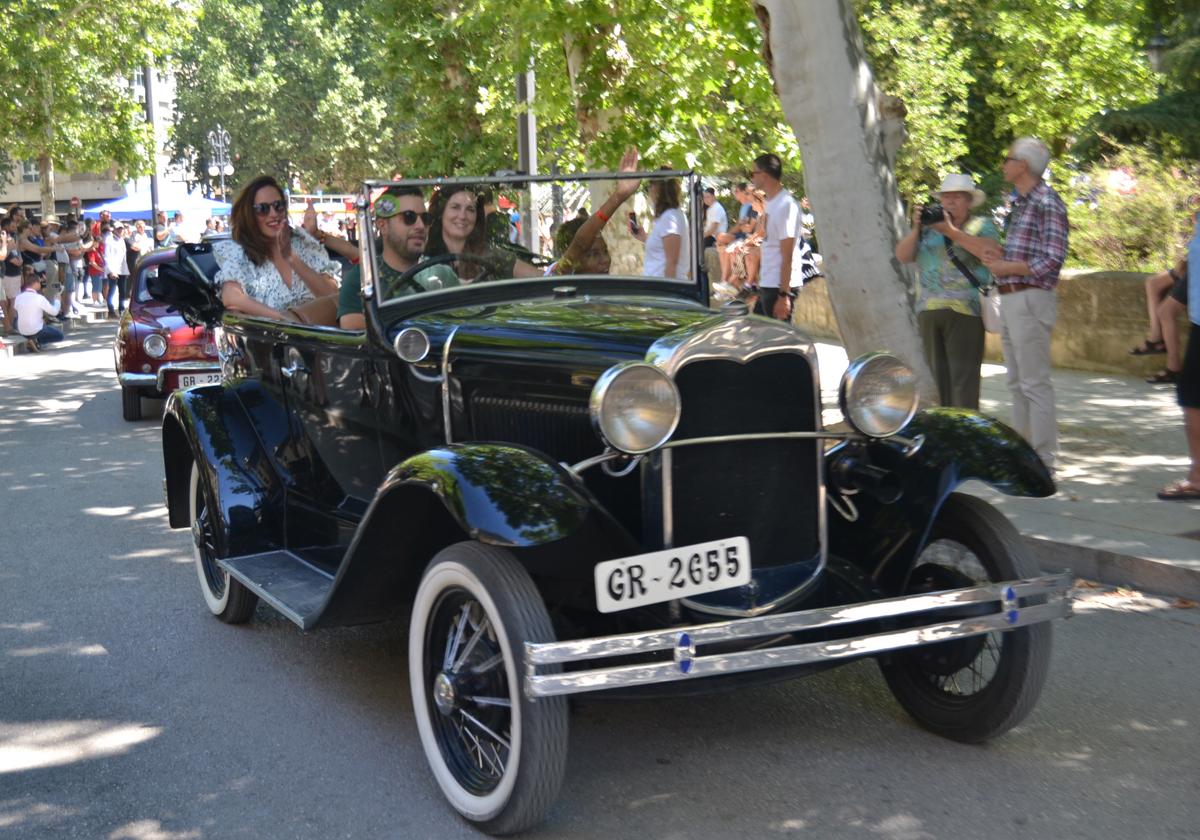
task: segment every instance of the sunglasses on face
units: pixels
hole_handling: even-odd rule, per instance
[[[428,211],[418,212],[410,210],[402,210],[396,212],[395,217],[402,219],[405,225],[410,226],[414,225],[419,218],[427,227],[431,225],[433,220],[432,214]]]
[[[287,202],[282,199],[271,202],[262,202],[253,204],[252,207],[256,214],[260,216],[266,216],[273,210],[279,213],[285,212],[287,208]]]

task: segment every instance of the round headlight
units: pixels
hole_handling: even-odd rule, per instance
[[[430,348],[430,343],[426,334],[420,328],[410,327],[401,330],[395,337],[393,345],[396,353],[405,362],[414,363],[422,361],[428,355]]]
[[[157,333],[152,333],[143,340],[142,346],[146,354],[153,358],[161,358],[167,352],[167,341],[165,337]]]
[[[918,408],[919,396],[916,376],[910,368],[894,356],[882,353],[872,353],[855,360],[848,368],[842,379],[839,397],[840,407],[846,419],[858,432],[873,437],[884,437],[896,434],[910,421]]]
[[[641,454],[657,448],[669,439],[679,422],[681,407],[679,394],[674,382],[658,368],[646,363],[630,362],[609,369],[599,378],[591,393],[590,412],[594,428],[610,447],[628,454]]]

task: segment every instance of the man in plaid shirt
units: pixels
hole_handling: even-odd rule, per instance
[[[1056,320],[1056,287],[1067,252],[1069,226],[1066,207],[1056,192],[1042,178],[1051,156],[1046,145],[1035,138],[1020,138],[1012,143],[1002,167],[1004,179],[1015,187],[1018,194],[1006,224],[1006,241],[1003,254],[983,262],[995,278],[1001,296],[1002,342],[1007,371],[1007,383],[1013,398],[1013,427],[1029,441],[1049,470],[1054,470],[1057,445],[1054,393],[1051,378],[1050,351],[1051,332]]]

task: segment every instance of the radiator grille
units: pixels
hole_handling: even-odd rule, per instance
[[[817,457],[820,445],[818,440],[764,440],[675,448],[671,453],[673,544],[683,545],[736,535],[750,538],[752,563],[757,568],[810,560],[819,550]],[[697,361],[685,366],[675,375],[683,406],[681,421],[674,439],[734,434],[816,430],[815,382],[806,357],[795,353],[776,353],[745,364],[722,360]]]
[[[543,451],[559,462],[573,463],[599,453],[603,447],[591,427],[587,405],[555,399],[516,397],[475,392],[470,398],[470,421],[474,439],[511,442],[521,444]]]

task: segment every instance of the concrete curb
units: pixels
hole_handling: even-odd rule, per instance
[[[1133,556],[1102,549],[1035,537],[1025,536],[1035,558],[1044,571],[1061,571],[1065,564],[1075,576],[1104,583],[1157,594],[1186,598],[1200,601],[1200,569],[1190,569],[1168,562]]]

